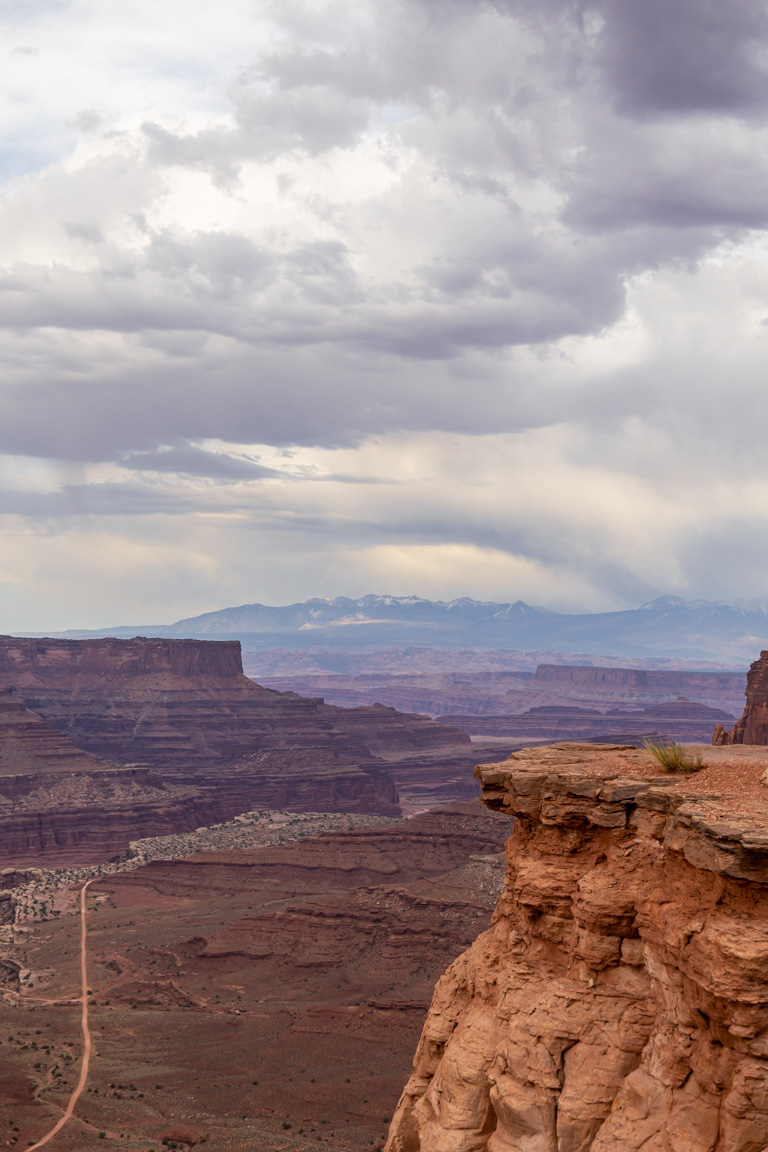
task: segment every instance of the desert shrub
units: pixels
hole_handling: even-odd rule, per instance
[[[700,754],[693,757],[687,752],[682,744],[659,740],[645,740],[644,747],[665,771],[673,773],[690,774],[699,770],[706,766]]]

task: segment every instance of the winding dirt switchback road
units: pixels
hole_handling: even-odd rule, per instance
[[[48,1143],[62,1128],[72,1116],[77,1102],[85,1087],[88,1075],[92,1044],[88,1020],[87,942],[86,937],[86,891],[92,879],[83,884],[80,893],[81,940],[81,1002],[82,1006],[81,1021],[83,1036],[83,1056],[78,1083],[72,1093],[66,1109],[54,1127],[36,1143],[28,1147],[26,1152],[34,1152]]]

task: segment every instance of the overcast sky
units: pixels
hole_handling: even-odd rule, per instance
[[[2,139],[0,165],[0,631],[157,623],[228,605],[374,592],[527,601],[573,611],[633,606],[664,592],[719,600],[768,595],[768,6],[758,0],[498,0],[217,0],[0,0]]]

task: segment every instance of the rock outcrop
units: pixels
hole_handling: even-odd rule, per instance
[[[712,741],[714,745],[724,746],[737,744],[768,745],[768,651],[762,651],[758,660],[753,662],[747,675],[746,702],[743,714],[732,729],[726,730],[722,723],[716,726]]]
[[[768,1145],[768,788],[759,782],[768,765],[768,754],[760,749],[708,749],[706,767],[694,776],[663,775],[647,753],[631,748],[566,744],[519,752],[504,764],[478,768],[486,805],[517,817],[507,848],[508,874],[492,927],[439,980],[409,1080],[391,1126],[386,1152],[688,1152],[762,1152]]]

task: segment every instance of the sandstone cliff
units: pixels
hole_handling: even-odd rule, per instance
[[[534,692],[547,688],[564,692],[574,701],[578,698],[596,702],[600,700],[616,704],[633,704],[671,701],[682,696],[700,703],[727,710],[737,707],[744,690],[744,673],[694,671],[679,669],[655,669],[539,664],[527,687]]]
[[[22,700],[10,692],[0,692],[0,777],[10,773],[16,775],[30,771],[36,774],[81,771],[107,767],[104,762],[78,749],[70,739],[28,710]]]
[[[708,749],[708,767],[693,777],[657,776],[658,765],[637,749],[568,744],[520,752],[504,764],[479,768],[485,803],[517,817],[507,848],[508,879],[491,928],[439,980],[408,1083],[391,1126],[386,1152],[707,1152],[763,1152],[768,1145],[768,788],[760,783],[768,755],[759,749]]]
[[[712,741],[714,745],[724,746],[737,744],[768,745],[768,651],[762,651],[758,660],[753,662],[747,675],[746,702],[743,714],[734,727],[727,732],[721,723],[716,726]]]

